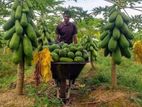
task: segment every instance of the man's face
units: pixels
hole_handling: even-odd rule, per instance
[[[65,22],[69,22],[70,17],[67,15],[63,15],[64,20]]]

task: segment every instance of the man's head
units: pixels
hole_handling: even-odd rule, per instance
[[[66,23],[68,23],[71,16],[70,12],[67,10],[65,12],[64,10],[63,16],[65,24]]]

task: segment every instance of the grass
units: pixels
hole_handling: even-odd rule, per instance
[[[0,49],[0,89],[7,89],[10,85],[10,84],[15,82],[17,77],[17,65],[13,64],[12,59],[12,53],[10,51],[7,53],[3,54],[3,49]],[[31,75],[29,74],[33,71],[31,69],[33,68],[31,67],[26,66],[25,69],[25,74],[27,75]]]
[[[35,98],[35,100],[34,107],[44,107],[42,106],[47,107],[61,107],[62,103],[62,101],[58,99],[54,96],[53,91],[56,91],[52,89],[52,92],[48,93],[50,92],[46,92],[48,91],[48,87],[50,87],[46,84],[42,83],[38,88],[39,89],[37,89],[31,85],[29,84],[30,85],[26,85],[25,89],[27,93],[28,96],[34,98]]]
[[[118,85],[123,87],[129,88],[130,90],[139,91],[137,92],[142,92],[142,67],[141,65],[134,62],[132,57],[131,59],[122,58],[122,62],[118,67],[118,65],[116,66],[117,76]],[[91,85],[96,84],[94,85],[107,84],[111,84],[111,58],[109,57],[103,57],[102,53],[100,51],[100,53],[97,58],[96,65],[96,69],[95,73],[96,72],[94,77],[88,78],[89,79],[85,80],[86,84],[90,84]]]
[[[8,84],[9,84],[15,80],[16,78],[15,74],[16,76],[16,66],[10,61],[12,60],[11,57],[12,54],[11,53],[7,54],[3,54],[3,50],[1,48],[0,51],[0,81],[1,85],[0,83],[0,88],[7,88]]]

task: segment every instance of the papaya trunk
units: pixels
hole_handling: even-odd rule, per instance
[[[112,77],[112,89],[118,88],[117,87],[117,80],[116,69],[116,65],[113,59],[112,60],[112,70],[111,68],[112,74],[111,73]]]
[[[95,66],[93,60],[93,56],[91,51],[90,54],[90,58],[92,69],[93,70],[95,70]]]
[[[18,67],[17,72],[17,80],[16,91],[18,95],[22,95],[23,93],[24,79],[24,61],[21,61],[18,65],[17,69]]]

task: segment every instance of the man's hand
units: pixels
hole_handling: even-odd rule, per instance
[[[58,44],[60,37],[60,35],[57,35],[56,41]]]

